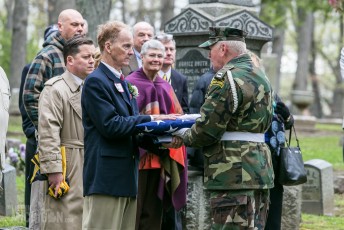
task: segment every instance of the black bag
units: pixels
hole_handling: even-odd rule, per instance
[[[289,133],[289,143],[286,139],[287,146],[280,148],[280,162],[279,175],[278,180],[280,184],[287,186],[292,186],[302,184],[307,182],[307,173],[305,169],[303,160],[301,150],[299,146],[299,141],[297,138],[295,128],[296,127],[292,126]],[[297,147],[290,147],[291,135],[292,131],[294,131],[297,143]]]

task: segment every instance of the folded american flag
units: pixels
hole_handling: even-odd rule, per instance
[[[179,117],[175,120],[160,120],[143,123],[136,125],[136,127],[139,131],[139,132],[157,137],[157,142],[169,142],[171,141],[172,133],[182,128],[190,128],[195,122],[198,117],[200,117],[200,114],[186,114],[188,115],[183,115]]]

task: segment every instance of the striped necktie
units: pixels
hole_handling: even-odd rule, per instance
[[[166,74],[165,72],[162,78],[170,84],[171,84],[171,78],[168,78]]]

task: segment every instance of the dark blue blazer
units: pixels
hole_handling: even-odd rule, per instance
[[[187,80],[185,76],[181,74],[177,71],[173,69],[171,71],[171,85],[174,90],[175,93],[182,108],[184,113],[189,113],[188,93]]]
[[[199,78],[193,90],[192,95],[190,101],[190,113],[200,113],[200,109],[204,102],[208,87],[210,84],[213,77],[216,73],[211,67],[210,69]]]
[[[135,126],[140,123],[146,122],[151,120],[150,116],[144,115],[139,115],[137,104],[135,99],[130,99],[126,81],[122,82],[101,62],[99,67],[90,74],[85,81],[82,92],[82,96],[83,124],[85,133],[84,144],[85,153],[84,160],[83,182],[84,190],[84,196],[95,194],[99,194],[123,197],[136,197],[138,184],[138,148],[135,137]],[[120,84],[125,92],[120,92]]]

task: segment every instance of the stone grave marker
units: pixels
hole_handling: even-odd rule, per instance
[[[334,197],[333,174],[333,169],[331,164],[326,161],[319,159],[313,159],[305,162],[305,167],[307,171],[307,182],[302,185],[302,212],[310,214],[325,215],[332,216],[334,212]]]
[[[16,170],[13,166],[6,164],[5,165],[5,169],[2,171],[3,175],[0,191],[0,215],[8,216],[12,216],[16,214],[17,208],[17,199],[16,178]]]

